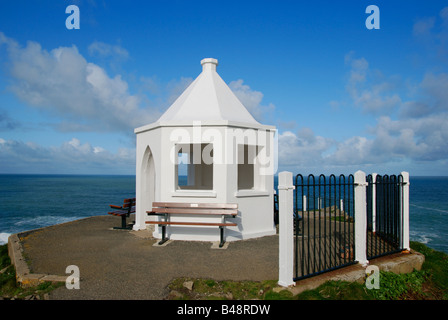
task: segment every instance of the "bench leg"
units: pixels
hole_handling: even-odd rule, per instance
[[[123,215],[121,217],[121,227],[114,227],[114,229],[131,229],[131,227],[128,227],[126,221],[126,217],[127,216]]]
[[[169,240],[166,236],[166,225],[162,225],[162,240],[157,244],[161,245],[165,243],[165,242]]]
[[[220,226],[219,229],[220,227],[220,242],[219,247],[222,248],[225,242],[224,239],[224,227]]]
[[[122,228],[126,228],[127,227],[126,222],[126,216],[123,215],[122,218]]]

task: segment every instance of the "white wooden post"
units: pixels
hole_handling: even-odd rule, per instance
[[[343,199],[340,199],[340,212],[341,214],[344,210],[344,206]]]
[[[307,211],[307,199],[306,195],[303,195],[303,204],[302,211],[305,212]]]
[[[409,235],[409,187],[410,183],[409,174],[408,172],[401,172],[401,174],[403,178],[402,197],[401,202],[402,206],[403,218],[402,229],[403,227],[402,234],[402,246],[403,250],[410,250]]]
[[[354,176],[354,185],[355,217],[355,259],[360,265],[367,266],[368,262],[366,254],[366,245],[367,223],[366,196],[366,186],[367,186],[365,173],[362,171],[357,171]]]
[[[294,262],[293,259],[294,255],[293,236],[293,191],[294,187],[292,181],[292,172],[279,172],[279,183],[278,187],[279,193],[279,278],[278,285],[286,287],[296,284],[293,280],[293,266]]]
[[[375,233],[376,231],[376,181],[377,173],[373,173],[371,174],[372,178],[372,195],[371,199],[372,203],[371,202],[372,214],[372,232]]]

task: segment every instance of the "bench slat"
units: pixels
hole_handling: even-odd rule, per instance
[[[115,216],[124,216],[128,214],[125,212],[109,212],[107,213]]]
[[[173,225],[186,225],[205,226],[237,226],[237,224],[235,223],[212,223],[192,222],[183,222],[165,221],[146,221],[146,224],[154,224]]]
[[[234,209],[210,209],[204,208],[206,209],[200,208],[201,209],[195,208],[162,208],[156,207],[151,211],[147,211],[147,213],[162,213],[177,214],[210,215],[230,215],[234,216],[238,214],[238,211]]]
[[[113,215],[118,216],[127,215],[128,213],[127,211],[115,211],[111,212],[109,212],[107,213]],[[135,210],[131,211],[129,213],[135,213]]]
[[[221,209],[236,209],[238,208],[238,204],[234,203],[229,204],[221,203],[190,203],[170,202],[153,202],[153,207],[179,208],[200,208]]]
[[[122,208],[122,207],[115,208],[117,209],[119,210],[115,210],[116,212],[123,211],[135,211],[135,206],[131,206],[133,207]],[[110,207],[113,209],[116,209],[114,208]]]

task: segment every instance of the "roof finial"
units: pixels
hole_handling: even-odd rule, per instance
[[[216,71],[216,67],[218,64],[218,60],[213,58],[206,58],[202,60],[201,59],[201,64],[203,68],[203,71],[208,70]]]

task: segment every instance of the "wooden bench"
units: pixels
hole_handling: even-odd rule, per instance
[[[166,235],[166,225],[173,225],[198,226],[204,226],[219,227],[220,231],[220,242],[219,247],[221,247],[225,244],[224,237],[224,227],[235,226],[238,224],[234,223],[225,222],[225,217],[236,217],[238,212],[238,204],[228,204],[206,203],[189,203],[167,202],[154,202],[153,205],[152,211],[147,211],[147,215],[155,215],[162,216],[164,220],[160,221],[146,221],[147,224],[156,224],[162,226],[162,238],[158,245],[165,243],[168,239]],[[212,222],[192,221],[188,222],[184,221],[171,221],[168,216],[172,214],[176,215],[207,216],[221,216],[221,222]]]
[[[130,198],[128,199],[124,199],[123,204],[122,206],[112,205],[110,205],[110,208],[115,209],[117,210],[109,212],[107,213],[115,216],[119,216],[122,218],[122,222],[121,227],[114,227],[114,229],[131,229],[131,226],[127,226],[126,219],[126,218],[130,216],[131,213],[135,213],[135,207],[136,199],[134,198]]]

